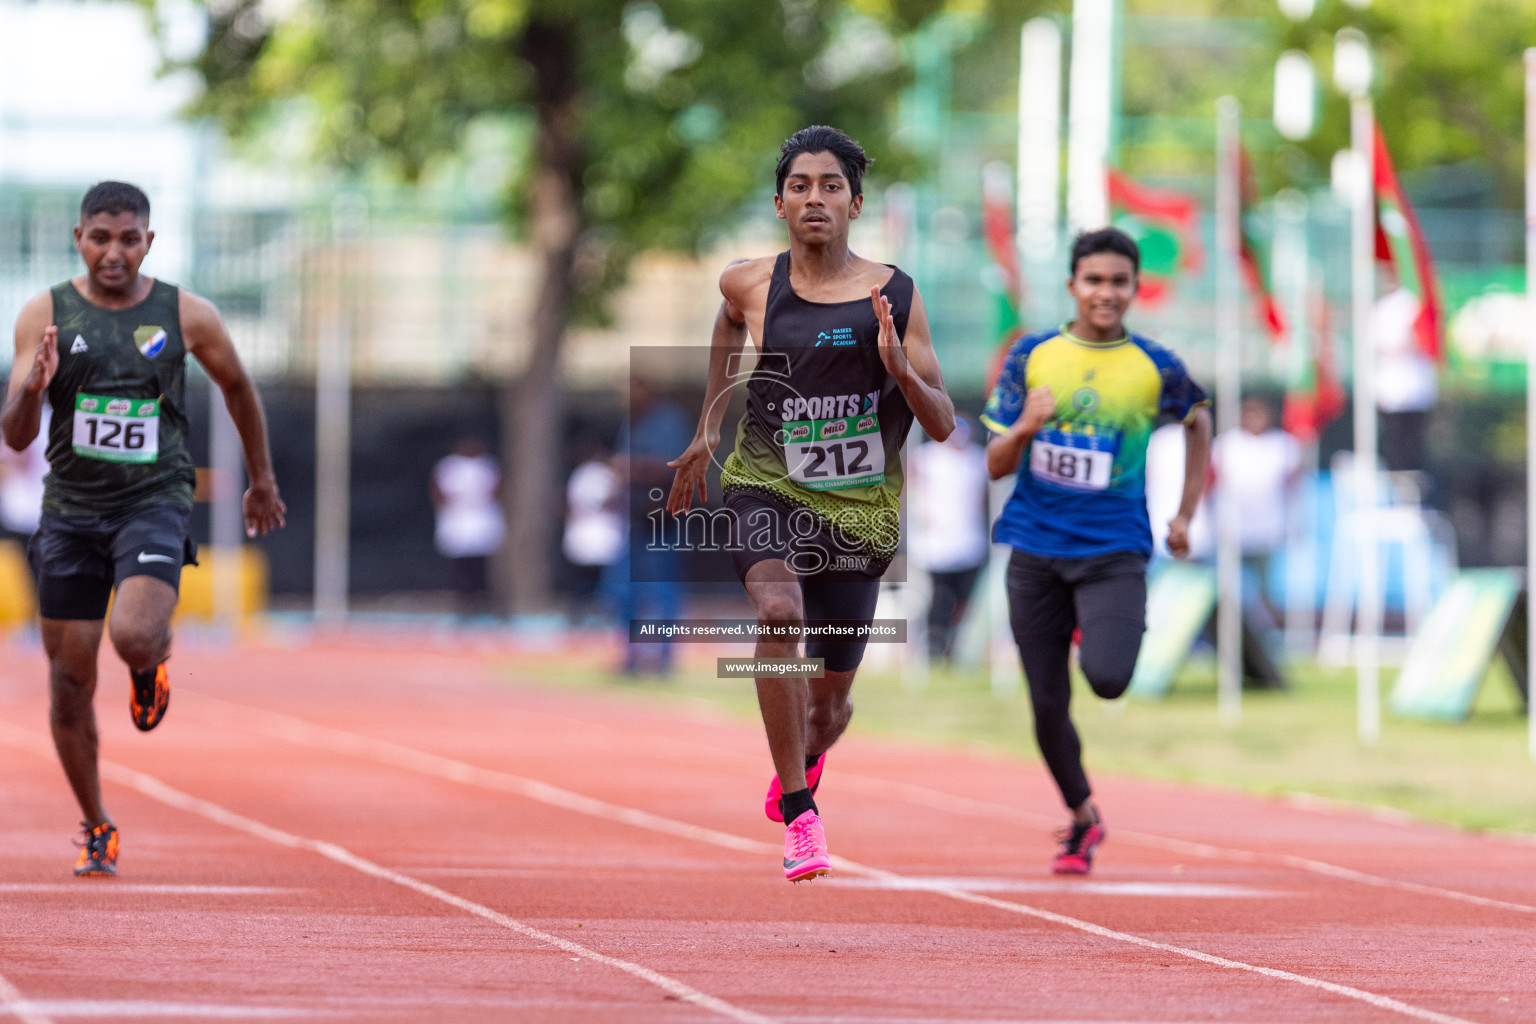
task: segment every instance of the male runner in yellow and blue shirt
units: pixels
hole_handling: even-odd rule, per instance
[[[1168,547],[1179,558],[1188,554],[1188,527],[1203,487],[1213,431],[1204,393],[1172,352],[1125,329],[1122,317],[1137,293],[1140,253],[1135,241],[1116,229],[1082,233],[1074,242],[1068,288],[1077,305],[1077,317],[1062,327],[1021,338],[1011,348],[981,420],[993,434],[986,453],[993,480],[1017,472],[1017,484],[994,528],[994,540],[1013,548],[1007,575],[1011,625],[1029,686],[1039,747],[1073,817],[1052,868],[1058,874],[1086,874],[1105,832],[1082,766],[1080,741],[1069,716],[1069,656],[1075,630],[1080,632],[1080,667],[1096,694],[1108,700],[1122,695],[1130,683],[1145,626],[1145,567],[1153,546],[1145,499],[1145,458],[1148,439],[1162,414],[1184,422],[1187,442],[1185,481],[1179,512],[1169,524]]]

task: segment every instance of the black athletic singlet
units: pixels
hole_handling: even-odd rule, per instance
[[[755,490],[816,512],[846,533],[864,541],[874,555],[888,561],[899,541],[899,497],[903,481],[900,453],[914,417],[896,381],[885,368],[878,351],[879,323],[869,297],[834,303],[811,302],[798,296],[790,285],[790,254],[784,251],[776,260],[767,298],[758,363],[749,380],[747,410],[738,427],[735,449],[723,468],[722,488]],[[905,335],[913,294],[912,279],[897,267],[881,292],[890,302],[898,335]]]
[[[196,471],[186,443],[188,425],[184,401],[185,350],[181,330],[178,287],[156,280],[145,300],[124,310],[108,310],[88,302],[69,281],[52,288],[53,322],[58,328],[58,369],[47,391],[53,411],[47,450],[51,471],[45,479],[44,511],[65,516],[103,516],[160,503],[192,505]]]

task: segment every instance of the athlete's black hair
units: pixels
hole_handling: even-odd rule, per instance
[[[99,213],[106,213],[114,216],[126,212],[142,217],[147,221],[150,214],[150,202],[144,192],[132,184],[115,181],[104,181],[92,186],[86,193],[81,203],[81,219],[84,220]]]
[[[781,145],[781,155],[776,168],[776,195],[782,195],[784,184],[794,160],[798,155],[830,152],[837,159],[854,197],[862,195],[862,179],[871,161],[861,145],[836,128],[823,125],[813,125],[797,131]]]
[[[1137,243],[1123,231],[1111,227],[1080,233],[1074,240],[1071,253],[1070,274],[1074,276],[1081,260],[1094,254],[1107,253],[1122,255],[1131,261],[1134,273],[1139,273],[1140,253]]]

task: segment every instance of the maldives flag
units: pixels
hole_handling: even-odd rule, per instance
[[[1284,398],[1282,427],[1303,442],[1315,441],[1324,428],[1343,413],[1345,406],[1345,392],[1337,372],[1333,343],[1332,324],[1322,287],[1313,289],[1309,302],[1314,342],[1309,353],[1298,348],[1295,367]],[[1306,342],[1306,331],[1297,330],[1291,340],[1292,345],[1303,346]]]
[[[1242,274],[1258,305],[1260,316],[1266,327],[1271,344],[1281,344],[1286,341],[1287,331],[1284,317],[1269,288],[1269,273],[1268,262],[1251,227],[1252,213],[1260,198],[1252,165],[1245,148],[1239,147],[1240,173],[1240,225],[1239,251]]]
[[[1141,251],[1141,284],[1139,296],[1143,302],[1156,305],[1169,296],[1173,279],[1181,272],[1198,273],[1203,264],[1204,254],[1199,235],[1199,203],[1194,197],[1176,191],[1145,186],[1111,167],[1107,173],[1112,223],[1136,240]]]
[[[1419,301],[1419,312],[1414,324],[1417,345],[1422,352],[1438,362],[1442,359],[1443,310],[1432,258],[1424,235],[1411,205],[1399,185],[1379,124],[1375,132],[1373,161],[1376,204],[1376,255],[1378,261],[1390,267],[1400,287],[1414,295]]]

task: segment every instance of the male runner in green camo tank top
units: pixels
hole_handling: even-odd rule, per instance
[[[914,418],[929,436],[942,441],[954,429],[954,413],[932,345],[925,309],[913,281],[898,268],[862,258],[849,249],[850,222],[862,212],[862,177],[870,161],[858,143],[828,125],[799,130],[782,145],[776,172],[775,211],[787,226],[789,249],[777,256],[735,261],[721,275],[722,304],[713,328],[705,403],[694,438],[685,452],[668,464],[676,473],[666,508],[678,514],[707,499],[705,478],[716,449],[733,379],[731,368],[750,336],[760,358],[747,384],[747,411],[721,475],[724,504],[739,522],[730,546],[733,561],[762,627],[868,624],[874,613],[880,581],[899,541],[900,452]],[[825,834],[813,796],[822,776],[826,753],[847,727],[853,710],[849,696],[865,641],[806,639],[805,658],[821,660],[822,676],[810,679],[792,662],[800,641],[759,635],[754,652],[760,664],[777,662],[786,673],[756,678],[759,704],[776,773],[764,801],[765,815],[786,824],[784,872],[791,883],[829,873]]]
[[[153,240],[147,196],[130,184],[103,181],[86,192],[74,238],[88,272],[29,299],[16,321],[14,358],[0,427],[7,445],[21,451],[37,437],[44,395],[53,408],[41,522],[27,552],[37,581],[41,632],[50,670],[50,720],[56,751],[86,820],[76,875],[115,874],[119,834],[102,804],[97,764],[97,734],[93,706],[100,641],[113,592],[110,640],[132,676],[130,712],[135,725],[146,732],[161,722],[168,703],[169,627],[184,562],[195,564],[195,546],[187,533],[196,475],[188,449],[184,384],[185,356],[193,354],[222,393],[242,441],[250,484],[242,502],[248,537],[283,526],[286,512],[272,470],[264,413],[254,385],[244,370],[215,307],[205,299],[138,272]]]

